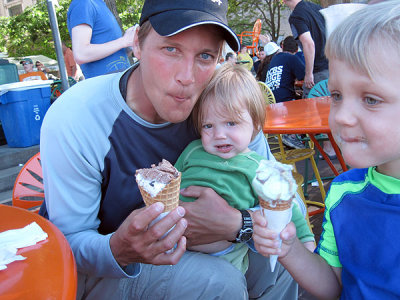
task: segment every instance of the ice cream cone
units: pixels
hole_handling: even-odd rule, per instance
[[[259,202],[261,207],[265,209],[277,211],[281,211],[286,210],[291,207],[293,198],[287,201],[275,200],[269,199],[265,200],[260,197],[259,198]]]
[[[269,199],[266,201],[259,196],[259,201],[262,208],[262,212],[265,219],[267,220],[269,229],[273,230],[279,234],[285,227],[290,221],[292,216],[292,202],[293,198],[288,201],[273,200],[273,202]],[[270,255],[270,267],[272,272],[274,271],[278,257],[278,255]],[[277,239],[281,242],[280,238]]]
[[[164,212],[168,212],[176,208],[179,204],[180,183],[181,181],[181,172],[177,178],[171,180],[171,182],[164,187],[162,191],[160,191],[154,198],[140,185],[138,185],[143,199],[146,205],[149,206],[157,202],[162,202],[164,205]]]

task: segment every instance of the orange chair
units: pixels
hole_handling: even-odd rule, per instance
[[[44,73],[40,71],[33,71],[35,72],[30,72],[19,75],[19,79],[20,81],[33,80],[48,80],[48,79]],[[30,77],[32,77],[32,79],[27,79]]]
[[[31,210],[31,211],[38,212],[41,204],[44,200],[44,190],[43,185],[42,170],[40,158],[40,152],[29,159],[22,168],[19,173],[14,184],[12,196],[12,205],[18,207]]]
[[[255,56],[257,51],[259,42],[259,38],[261,31],[262,23],[261,19],[257,19],[253,27],[253,31],[244,31],[237,35],[239,36],[241,45],[244,43],[244,40],[251,40],[251,45],[246,45],[246,47],[252,51],[252,55]]]

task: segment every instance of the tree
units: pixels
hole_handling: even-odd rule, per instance
[[[0,47],[4,49],[5,48],[10,56],[20,57],[30,55],[36,55],[41,54],[52,58],[56,57],[49,19],[48,16],[46,1],[41,1],[35,5],[27,8],[22,14],[13,17],[3,18],[0,24],[0,31],[2,34],[3,38],[0,42]],[[61,0],[56,8],[56,14],[57,16],[61,39],[68,40],[69,36],[66,24],[67,12],[70,0]]]
[[[122,25],[121,20],[118,13],[117,7],[116,0],[107,0],[103,1],[105,2],[107,6],[113,14],[117,21],[121,29],[122,29]]]
[[[0,51],[7,51],[9,56],[20,57],[42,54],[51,58],[56,59],[56,54],[54,48],[54,44],[47,9],[46,1],[43,0],[30,7],[26,8],[22,14],[11,17],[0,17],[0,35],[3,39],[0,39]],[[123,31],[139,22],[140,14],[144,0],[106,0],[107,5],[113,5],[111,10],[120,20]],[[69,33],[67,27],[67,13],[71,0],[59,0],[59,5],[55,7],[59,30],[61,39],[66,41],[67,46],[71,46]]]
[[[228,14],[229,25],[238,33],[245,31],[251,31],[256,20],[259,18],[263,21],[262,29],[262,33],[267,33],[276,41],[280,34],[280,30],[281,14],[282,10],[287,8],[279,1],[275,0],[228,0],[229,5]]]

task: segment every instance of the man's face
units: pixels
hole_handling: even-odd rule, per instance
[[[216,27],[211,25],[203,25],[188,29],[171,37],[165,37],[161,36],[151,29],[142,46],[135,42],[135,55],[141,62],[136,72],[136,78],[140,77],[140,84],[135,84],[135,100],[132,108],[136,113],[149,122],[156,123],[171,122],[176,123],[187,119],[196,101],[210,79],[215,69],[222,44],[222,40]]]
[[[24,61],[23,63],[23,67],[26,73],[33,72],[33,63],[31,63],[28,61]]]

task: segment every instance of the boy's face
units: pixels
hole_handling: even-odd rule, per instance
[[[204,118],[202,122],[201,137],[203,147],[208,153],[213,154],[225,159],[229,159],[241,153],[247,152],[249,151],[248,146],[251,141],[254,130],[252,119],[247,110],[242,111],[240,122],[237,117],[233,120],[228,112],[223,108],[216,108],[213,104],[213,99],[210,99],[203,107],[204,115],[203,113]]]
[[[393,177],[400,178],[400,92],[399,88],[400,68],[400,61],[397,53],[375,51],[374,60],[377,64],[371,79],[365,74],[352,68],[346,62],[335,59],[330,59],[329,64],[330,75],[328,83],[332,98],[329,120],[329,124],[335,139],[341,149],[345,161],[353,167],[358,168],[377,166],[379,172]]]
[[[135,71],[140,77],[134,93],[137,98],[133,106],[133,110],[144,119],[153,123],[160,123],[168,121],[173,123],[177,123],[187,119],[195,103],[214,72],[217,62],[222,40],[215,26],[209,25],[197,26],[170,37],[160,36],[155,30],[151,29],[142,46],[135,39],[135,55],[140,61],[139,72]]]

